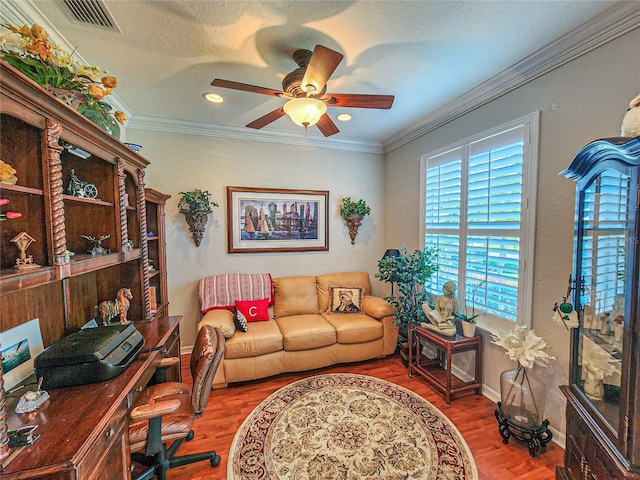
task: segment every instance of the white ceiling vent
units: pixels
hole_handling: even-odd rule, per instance
[[[59,0],[69,14],[69,19],[75,23],[80,23],[85,25],[89,25],[114,31],[121,33],[121,31],[102,0]]]

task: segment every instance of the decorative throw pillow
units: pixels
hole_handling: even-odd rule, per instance
[[[238,319],[243,316],[246,322],[265,321],[269,320],[268,309],[268,304],[269,298],[257,300],[248,300],[244,301],[238,300],[235,302]]]
[[[237,329],[243,332],[247,332],[248,331],[248,327],[247,322],[244,316],[238,312],[234,315],[234,322],[236,326]]]
[[[362,313],[361,305],[363,294],[363,289],[359,287],[331,287],[330,292],[330,301],[328,313]]]

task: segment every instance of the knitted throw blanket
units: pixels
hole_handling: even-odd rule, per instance
[[[230,274],[221,274],[202,278],[199,282],[199,294],[201,310],[203,314],[212,309],[224,309],[235,308],[235,300],[257,300],[269,298],[269,305],[273,305],[272,290],[272,280],[270,274],[250,274],[232,273]]]

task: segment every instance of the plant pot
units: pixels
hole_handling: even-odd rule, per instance
[[[188,210],[179,210],[184,214],[194,241],[196,247],[199,247],[205,231],[206,229],[206,224],[208,220],[208,214],[212,211],[200,211],[192,212]]]
[[[471,337],[475,336],[476,328],[476,324],[465,321],[461,321],[463,335],[466,337]]]
[[[348,227],[351,240],[351,244],[354,245],[355,243],[355,238],[358,232],[358,228],[362,223],[363,216],[355,214],[349,214],[346,220],[346,224]]]

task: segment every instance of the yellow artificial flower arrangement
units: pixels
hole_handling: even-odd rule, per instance
[[[121,135],[118,123],[124,124],[126,117],[121,110],[111,114],[112,107],[103,100],[117,85],[117,79],[98,67],[81,64],[62,48],[48,40],[48,32],[38,25],[17,27],[10,24],[2,24],[9,32],[0,31],[0,57],[28,77],[48,90],[55,96],[62,99],[94,123],[117,138]]]

